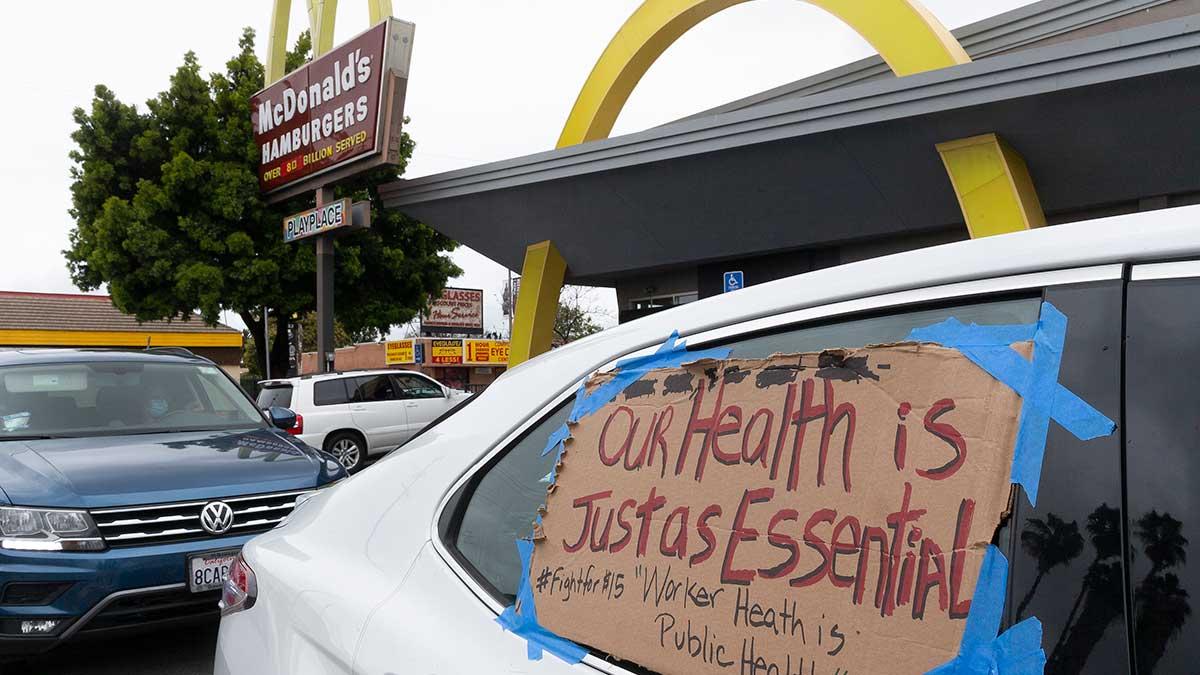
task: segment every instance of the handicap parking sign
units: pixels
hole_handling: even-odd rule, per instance
[[[730,272],[725,272],[723,276],[724,282],[724,292],[726,293],[738,290],[744,287],[744,276],[742,271],[734,271]]]

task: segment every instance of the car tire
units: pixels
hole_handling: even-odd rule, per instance
[[[362,469],[366,461],[368,449],[363,439],[359,434],[348,431],[340,431],[329,435],[326,440],[324,446],[325,451],[332,455],[349,473],[354,473]]]

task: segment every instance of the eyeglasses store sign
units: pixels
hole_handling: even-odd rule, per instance
[[[398,95],[389,95],[393,88],[386,87],[389,73],[406,80],[408,61],[411,51],[412,24],[388,19],[292,73],[253,96],[251,102],[255,141],[260,153],[259,182],[261,192],[267,193],[354,161],[380,155],[395,139],[387,138],[395,112],[385,99],[399,99],[402,112],[403,88]]]

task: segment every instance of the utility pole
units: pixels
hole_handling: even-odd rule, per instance
[[[316,237],[316,269],[317,339],[318,373],[333,372],[334,352],[333,336],[334,316],[334,232],[327,232]],[[324,206],[334,201],[332,187],[322,186],[316,189],[316,207],[319,211]]]
[[[270,366],[270,342],[269,319],[269,309],[264,305],[263,308],[263,325],[264,345],[265,343],[264,351],[265,379],[270,379],[271,375]]]

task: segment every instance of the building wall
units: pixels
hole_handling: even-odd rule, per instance
[[[429,376],[441,383],[455,388],[478,390],[492,383],[507,368],[502,366],[442,365],[428,364],[408,364],[388,366],[386,360],[386,345],[382,343],[365,343],[335,350],[334,370],[344,371],[391,368],[398,370],[417,371]],[[307,352],[302,355],[301,374],[309,374],[317,372],[317,356],[315,352]],[[426,354],[430,353],[430,339],[421,338]]]

